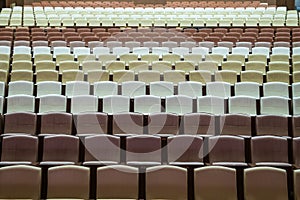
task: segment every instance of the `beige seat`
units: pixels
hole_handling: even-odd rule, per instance
[[[38,82],[47,81],[58,81],[58,77],[59,77],[58,71],[54,70],[39,70],[38,72],[37,70],[36,76],[36,80],[37,84]]]
[[[193,62],[189,61],[178,61],[176,62],[175,63],[175,69],[178,70],[182,70],[186,73],[190,73],[188,72],[193,71],[195,70],[195,64]]]
[[[152,70],[155,70],[161,72],[159,73],[163,73],[163,72],[168,70],[172,70],[172,65],[170,61],[154,61],[156,62],[152,62]]]
[[[113,73],[113,81],[119,83],[121,83],[127,81],[134,81],[135,77],[134,79],[134,72],[130,70],[115,70]]]
[[[62,83],[65,84],[67,83],[65,82],[72,81],[84,81],[84,74],[82,70],[64,70],[62,74]]]
[[[90,84],[94,84],[95,82],[104,81],[109,81],[109,72],[106,70],[89,70],[87,73],[87,80]]]
[[[132,60],[134,61],[129,61],[128,64],[129,70],[133,70],[135,73],[139,73],[140,71],[144,71],[149,69],[149,65],[147,61],[142,61]]]
[[[155,70],[143,70],[138,73],[138,80],[147,83],[145,84],[150,84],[148,83],[152,82],[160,81],[160,72]]]
[[[227,62],[222,62],[222,66],[221,64],[222,70],[230,70],[234,71],[238,74],[240,74],[240,73],[242,70],[242,63],[238,61],[225,61]]]
[[[223,71],[219,71],[215,72],[215,81],[218,81],[227,82],[231,84],[235,84],[237,81],[237,75],[236,71],[230,70],[221,70]]]
[[[271,71],[267,72],[267,82],[281,82],[288,83],[289,85],[290,81],[289,72],[284,71],[274,70],[275,71]]]
[[[264,62],[258,61],[249,61],[245,63],[245,69],[246,71],[251,70],[259,71],[263,73],[264,75],[266,72],[266,66]]]
[[[167,70],[169,71],[164,71],[163,75],[164,77],[164,81],[171,82],[176,85],[180,82],[182,82],[186,80],[185,77],[185,72],[182,70]]]
[[[241,82],[253,82],[261,84],[263,83],[263,72],[254,70],[248,70],[246,71],[242,71],[241,74]]]
[[[14,70],[16,71],[12,71],[10,77],[10,81],[31,81],[32,83],[33,79],[33,71],[31,70]],[[4,77],[4,74],[3,75]]]
[[[59,73],[63,73],[63,71],[68,70],[78,70],[79,68],[79,63],[75,61],[61,61],[59,65]]]
[[[211,72],[207,70],[194,70],[196,71],[192,71],[189,73],[189,77],[190,81],[194,81],[199,82],[203,84],[205,84],[212,81],[212,79]]]

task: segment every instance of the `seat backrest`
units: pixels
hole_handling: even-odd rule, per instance
[[[90,175],[90,171],[88,167],[78,166],[67,165],[65,166],[50,167],[48,170],[47,198],[66,198],[83,199],[88,200],[89,198]]]
[[[176,200],[183,199],[187,199],[187,169],[174,166],[165,166],[164,165],[160,166],[150,167],[146,169],[146,192],[147,190],[146,197],[148,199],[172,199]]]
[[[2,167],[0,170],[0,198],[5,199],[13,198],[17,199],[26,198],[36,200],[40,199],[41,177],[41,170],[39,167],[29,166],[22,166],[18,165],[16,166],[12,166]]]

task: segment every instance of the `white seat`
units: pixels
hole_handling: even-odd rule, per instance
[[[51,54],[51,50],[50,47],[46,46],[35,46],[37,47],[33,47],[33,57],[35,57],[35,55],[42,54]]]
[[[293,47],[292,51],[293,55],[299,55],[300,53],[300,47]]]
[[[202,83],[193,81],[186,81],[182,82],[179,82],[178,85],[178,95],[184,95],[192,97],[195,97],[202,96]]]
[[[147,114],[152,113],[161,112],[161,101],[160,97],[152,95],[142,95],[140,96],[135,96],[134,99],[134,112],[137,112]]]
[[[64,54],[71,54],[71,52],[70,47],[54,47],[53,50],[53,58],[56,58],[57,55]]]
[[[161,81],[157,81],[159,82],[150,82],[150,94],[153,95],[161,97],[170,96],[174,94],[174,84],[171,82]]]
[[[71,97],[81,95],[89,95],[90,93],[90,86],[88,82],[84,81],[68,81],[66,84],[66,91],[65,93],[67,97]]]
[[[236,96],[232,97],[229,97],[229,103],[228,101],[229,107],[229,113],[234,114],[246,114],[255,115],[257,114],[256,109],[256,98],[252,97],[244,96]]]
[[[67,102],[67,100],[66,96],[54,94],[49,94],[51,95],[44,95],[40,97],[39,106],[39,113],[56,112],[66,112]]]
[[[185,47],[174,47],[176,48],[172,48],[172,52],[173,54],[177,54],[181,56],[182,57],[187,54],[189,54],[189,48]]]
[[[293,115],[299,115],[300,113],[300,97],[294,97],[293,100]]]
[[[90,48],[86,47],[75,47],[74,46],[73,53],[76,59],[79,55],[90,55]]]
[[[15,46],[13,49],[13,54],[31,54],[31,47],[23,46]]]
[[[3,54],[10,55],[11,51],[11,50],[10,46],[0,46],[0,50],[1,54]]]
[[[232,54],[237,54],[246,56],[245,57],[245,58],[249,58],[248,57],[250,51],[249,48],[245,47],[234,47],[232,50]]]
[[[94,95],[99,97],[102,98],[106,96],[113,95],[117,95],[118,93],[118,84],[117,82],[107,81],[102,81],[100,82],[95,82],[94,85]]]
[[[7,113],[22,112],[34,112],[35,110],[35,97],[30,95],[14,95],[12,96],[8,96],[7,99]]]
[[[169,48],[167,47],[152,47],[152,54],[161,56],[169,53]]]
[[[215,96],[203,96],[197,98],[197,112],[204,112],[214,114],[223,114],[225,113],[225,109],[224,98]]]
[[[130,103],[130,99],[128,96],[116,95],[110,95],[112,96],[107,96],[103,97],[103,112],[110,113],[115,114],[113,113],[125,112],[129,112]]]
[[[170,96],[167,96],[166,99],[166,112],[170,113],[174,113],[182,115],[184,114],[193,112],[193,101],[192,97],[184,95],[174,95]]]
[[[51,81],[45,81],[41,82],[38,82],[37,85],[37,97],[40,97],[44,95],[48,95],[52,94],[53,96],[53,94],[60,95],[61,93],[61,82]]]
[[[260,105],[261,110],[261,114],[280,115],[289,115],[289,99],[284,97],[277,97],[271,96],[273,97],[261,97]]]
[[[209,82],[207,83],[206,84],[206,94],[211,96],[215,96],[225,98],[227,98],[231,96],[231,87],[230,83],[224,82]]]
[[[292,86],[292,94],[293,98],[298,97],[300,97],[300,82],[296,82],[298,83],[293,83]]]
[[[253,97],[257,99],[261,98],[260,97],[260,85],[259,83],[251,82],[239,82],[235,84],[235,96],[244,96]]]
[[[33,82],[25,81],[12,81],[14,82],[9,82],[8,87],[8,96],[24,94],[25,95],[33,95],[33,86],[34,88]]]
[[[121,87],[122,87],[121,92],[121,94],[126,96],[133,97],[141,95],[145,95],[146,93],[146,86],[145,82],[137,81],[125,81],[127,82],[122,82]]]
[[[93,54],[96,55],[97,59],[99,56],[100,55],[106,55],[110,53],[110,49],[107,47],[94,47],[93,50]]]
[[[289,98],[289,85],[287,83],[279,82],[268,82],[263,84],[263,91],[264,97],[273,96],[279,96]]]
[[[75,114],[83,112],[97,112],[98,110],[98,99],[96,96],[92,95],[80,95],[78,96],[73,96],[71,99],[71,113]]]
[[[128,47],[114,47],[112,51],[113,54],[119,56],[125,54],[129,54],[130,50],[130,48]]]
[[[149,48],[147,47],[134,47],[132,51],[134,55],[135,54],[136,54],[140,56],[143,55],[149,54]]]
[[[286,55],[290,56],[290,48],[286,47],[273,47],[272,50],[272,55],[278,55],[278,54],[282,55]]]
[[[266,47],[255,47],[253,48],[252,49],[252,54],[261,54],[267,56],[268,59],[270,56],[269,57],[270,53],[270,49]]]
[[[227,47],[213,47],[212,50],[212,54],[219,54],[223,55],[224,58],[226,58],[229,53],[229,48]]]

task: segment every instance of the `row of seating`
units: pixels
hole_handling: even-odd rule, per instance
[[[239,195],[243,198],[255,198],[256,200],[271,199],[288,199],[294,197],[299,198],[300,194],[298,186],[299,178],[299,170],[295,170],[291,173],[286,172],[285,170],[271,167],[259,167],[249,168],[240,173],[236,169],[225,167],[211,166],[196,168],[190,174],[188,169],[179,167],[166,165],[150,167],[146,168],[144,173],[140,174],[138,168],[129,166],[120,165],[101,167],[93,170],[86,167],[65,165],[67,166],[61,166],[51,167],[44,174],[41,168],[29,166],[11,166],[0,168],[0,184],[1,198],[6,198],[11,197],[15,198],[24,197],[32,199],[69,198],[92,199],[164,199],[168,198],[185,200],[188,199],[205,199],[209,200],[225,198],[235,200],[237,200]],[[294,175],[294,188],[290,187],[289,180],[289,174]],[[239,177],[245,181],[237,181]],[[45,191],[41,191],[41,186]],[[215,192],[217,187],[219,192]],[[193,177],[191,181],[188,180]]]
[[[61,82],[39,82],[35,86],[33,82],[23,81],[15,81],[9,83],[7,89],[4,82],[0,82],[0,96],[4,97],[23,94],[26,95],[33,95],[38,98],[47,95],[63,95],[68,98],[80,95],[93,95],[100,98],[111,95],[122,95],[132,98],[143,95],[151,95],[163,98],[174,95],[184,95],[193,98],[204,96],[215,96],[225,98],[242,96],[251,97],[258,99],[262,97],[268,97],[275,96],[295,99],[300,97],[300,83],[293,83],[291,88],[287,83],[275,82],[264,83],[262,86],[257,83],[251,82],[245,82],[237,83],[233,86],[225,82],[210,82],[205,85],[198,82],[189,81],[183,82],[179,82],[177,86],[167,81],[150,82],[149,86],[145,82],[137,81],[131,81],[123,82],[120,84],[110,81],[100,81],[90,85],[88,82],[80,81],[67,82],[66,85],[62,85]]]
[[[99,112],[85,112],[74,114],[59,112],[51,112],[38,114],[27,112],[17,112],[15,113],[8,113],[4,115],[4,124],[2,133],[7,134],[16,134],[20,133],[33,135],[56,134],[65,134],[82,136],[92,134],[111,134],[115,135],[146,134],[175,135],[179,134],[192,135],[241,135],[243,136],[268,135],[297,137],[300,136],[300,120],[299,116],[265,115],[252,116],[245,114],[231,114],[215,115],[207,113],[187,113],[180,116],[173,113],[155,113],[145,114],[129,112],[125,112],[110,114]]]
[[[200,7],[198,6],[204,7],[204,8],[208,6],[213,7],[225,7],[223,8],[230,7],[266,7],[269,5],[266,3],[262,3],[259,1],[224,1],[226,2],[220,1],[167,1],[166,0],[165,5],[161,4],[153,4],[149,3],[147,4],[143,4],[139,3],[137,7],[154,7],[152,8],[159,7]],[[67,1],[69,2],[63,1],[42,1],[40,2],[33,2],[31,5],[34,7],[75,7],[73,8],[80,6],[84,8],[87,7],[136,7],[136,5],[131,1],[126,1],[122,2],[116,1],[104,1],[98,2],[100,1]],[[28,6],[27,4],[26,7]]]
[[[223,18],[215,19],[196,19],[184,20],[176,19],[172,20],[164,19],[156,19],[151,20],[147,19],[135,19],[130,18],[122,20],[118,18],[109,19],[101,18],[79,19],[79,18],[75,20],[71,19],[67,19],[63,20],[50,18],[49,20],[45,18],[41,18],[37,17],[37,19],[32,18],[26,19],[16,18],[8,19],[0,19],[0,26],[32,26],[49,27],[47,26],[56,27],[62,27],[75,26],[80,27],[84,26],[95,27],[132,27],[152,26],[171,27],[232,27],[272,27],[276,27],[280,26],[285,27],[293,27],[298,26],[299,22],[298,19],[286,19],[288,20],[280,19],[273,19],[275,20],[267,19],[230,19],[224,20]]]
[[[182,166],[192,166],[215,165],[237,167],[260,166],[275,166],[284,168],[299,168],[300,159],[299,155],[300,141],[299,137],[289,141],[288,139],[284,137],[272,136],[255,136],[246,141],[243,137],[223,135],[207,137],[203,138],[198,136],[183,135],[164,137],[149,135],[137,135],[122,137],[107,135],[92,135],[81,138],[74,136],[59,134],[61,135],[48,135],[41,137],[22,135],[17,135],[2,136],[2,151],[0,164],[1,166],[18,164],[48,166],[71,164],[90,166],[95,166],[121,164],[125,164],[136,166],[151,166],[164,164],[168,164]],[[289,157],[289,148],[291,151],[291,157]],[[123,147],[122,143],[127,147]]]
[[[82,70],[64,70],[61,76],[59,76],[59,72],[55,70],[42,70],[38,71],[35,77],[32,70],[13,70],[10,74],[5,70],[0,70],[0,82],[26,81],[38,83],[44,81],[58,81],[64,84],[70,81],[87,81],[92,84],[101,81],[113,81],[119,83],[130,81],[135,81],[135,74],[133,70],[114,70],[111,77],[108,70],[92,70],[87,72],[87,78]],[[240,80],[243,82],[253,82],[261,84],[265,82],[281,82],[289,84],[299,82],[299,72],[293,72],[293,82],[291,79],[292,77],[285,71],[276,70],[267,72],[266,78],[265,80],[262,72],[255,70],[243,71],[240,79],[236,72],[237,71],[229,70],[215,71],[213,77],[210,70],[198,70],[189,72],[187,80],[184,76],[185,72],[181,70],[168,70],[163,72],[165,75],[164,81],[171,82],[174,84],[188,80],[198,82],[205,84],[212,81],[225,82],[232,84],[237,84]],[[146,70],[144,71],[138,72],[138,77],[145,76],[137,80],[147,83],[160,81],[160,72],[155,70]],[[152,79],[149,75],[155,75]]]
[[[166,32],[171,32],[174,34],[180,34],[180,32],[184,32],[186,35],[188,31],[189,32],[196,35],[203,32],[208,34],[207,36],[212,33],[214,34],[221,32],[226,34],[233,33],[240,33],[240,35],[251,32],[255,33],[259,35],[263,35],[266,33],[270,33],[274,36],[284,35],[288,33],[292,33],[292,36],[296,36],[300,29],[296,27],[288,28],[290,27],[276,27],[278,28],[270,27],[260,28],[256,27],[238,28],[193,28],[191,27],[182,29],[178,28],[167,28],[157,27],[149,28],[151,27],[128,28],[128,29],[120,27],[118,28],[108,28],[96,27],[92,28],[86,27],[69,27],[63,28],[55,27],[57,28],[46,27],[48,28],[40,27],[1,27],[1,31],[5,32],[16,33],[21,32],[28,32],[34,35],[34,33],[41,33],[48,34],[54,32],[53,34],[58,32],[62,33],[71,32],[76,32],[79,34],[83,32],[92,32],[96,35],[100,32],[107,32],[113,35],[117,33],[119,34],[125,32],[129,37],[132,32],[136,32],[144,34],[151,32],[158,33],[159,35]]]
[[[199,97],[193,102],[193,98],[184,95],[174,96],[167,96],[166,99],[165,107],[161,105],[161,98],[157,96],[148,95],[136,96],[133,104],[134,106],[133,111],[137,112],[148,113],[160,112],[166,110],[165,113],[173,113],[182,114],[194,112],[206,112],[215,114],[236,113],[244,113],[254,115],[260,114],[267,115],[296,115],[300,114],[299,103],[300,105],[300,98],[294,98],[291,104],[289,102],[289,98],[272,96],[270,97],[261,97],[259,102],[256,98],[250,97],[238,96],[229,98],[228,102],[221,97],[211,96],[205,96]],[[73,113],[88,112],[86,111],[94,112],[101,111],[109,113],[126,112],[130,111],[130,99],[128,96],[116,95],[103,97],[103,106],[97,97],[93,95],[72,96],[70,102],[71,107],[69,112]],[[34,96],[26,95],[14,95],[6,97],[6,102],[7,106],[4,106],[4,98],[0,97],[0,104],[2,113],[27,112],[37,112],[36,107],[36,100]],[[67,108],[67,97],[60,95],[49,95],[40,97],[40,105],[38,110],[41,112],[57,111],[66,112]]]
[[[71,48],[75,41],[82,47],[87,46],[91,48],[89,44],[91,42],[97,42],[102,41],[102,46],[105,45],[109,41],[121,41],[123,46],[130,42],[140,42],[135,47],[148,46],[148,42],[152,42],[152,46],[157,47],[165,45],[168,43],[173,42],[172,47],[176,47],[180,46],[193,48],[191,47],[201,46],[202,42],[207,41],[213,42],[212,47],[226,45],[231,49],[236,46],[240,46],[242,42],[249,42],[249,50],[251,51],[252,46],[265,46],[271,48],[272,46],[277,47],[290,47],[292,41],[292,46],[295,47],[299,46],[299,36],[297,31],[291,38],[289,35],[282,36],[278,34],[280,36],[272,36],[271,33],[267,33],[259,34],[262,36],[249,37],[248,34],[252,36],[252,32],[241,35],[239,33],[231,32],[225,34],[221,32],[214,32],[210,34],[203,32],[194,32],[196,33],[185,32],[177,35],[172,32],[157,33],[151,32],[144,33],[136,32],[131,32],[128,34],[125,32],[115,33],[112,35],[108,32],[99,32],[95,33],[89,32],[83,32],[79,34],[76,32],[67,32],[63,34],[60,32],[51,32],[47,34],[43,32],[35,32],[30,36],[28,32],[16,32],[14,39],[13,36],[13,32],[2,32],[0,35],[0,40],[4,42],[2,46],[28,46],[32,43],[33,46],[56,46],[52,43],[55,41],[65,41],[67,42],[65,46],[69,45]],[[80,42],[84,42],[84,44],[80,44]],[[185,45],[189,42],[189,46]]]
[[[219,42],[220,46],[214,46],[212,41],[199,42],[197,48],[197,43],[191,41],[187,42],[179,42],[173,41],[161,42],[161,46],[158,42],[153,41],[143,42],[143,47],[139,46],[130,47],[128,46],[123,46],[122,41],[107,41],[105,47],[101,46],[95,47],[91,49],[88,47],[84,47],[85,43],[80,41],[73,41],[72,46],[69,47],[65,46],[54,46],[52,50],[49,46],[36,46],[32,48],[30,46],[20,45],[14,46],[11,50],[11,46],[2,45],[1,48],[2,54],[10,55],[21,54],[29,54],[33,53],[33,56],[40,54],[51,54],[53,49],[53,55],[55,59],[58,54],[69,54],[73,53],[76,58],[80,55],[84,55],[86,56],[92,53],[96,56],[113,53],[115,55],[119,56],[123,54],[127,54],[132,53],[139,56],[147,54],[151,53],[157,55],[162,55],[172,53],[181,56],[189,54],[196,54],[204,56],[209,56],[209,53],[222,55],[221,61],[226,58],[230,53],[235,54],[244,55],[244,60],[250,55],[261,54],[269,59],[271,55],[282,55],[282,61],[288,61],[290,55],[299,55],[300,47],[294,47],[290,49],[289,47],[274,47],[270,49],[270,47],[258,46],[251,48],[251,52],[248,47],[232,47],[234,46],[229,47],[230,43],[225,43],[229,46]],[[175,60],[181,60],[177,56]],[[183,44],[183,46],[178,46],[179,44]],[[131,59],[136,61],[137,59]],[[288,56],[287,58],[283,56]]]

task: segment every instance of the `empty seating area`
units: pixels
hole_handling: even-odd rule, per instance
[[[48,2],[35,3],[25,7],[17,6],[12,9],[7,8],[2,10],[0,14],[0,26],[49,26],[101,26],[138,26],[150,26],[191,27],[215,27],[220,26],[224,27],[259,26],[263,27],[268,26],[298,26],[298,14],[296,10],[288,10],[283,6],[279,7],[271,6],[267,4],[258,2],[244,1],[231,2],[231,4],[225,5],[218,1],[212,2],[201,1],[199,2],[170,2],[164,5],[141,5],[134,6],[134,2],[128,2],[120,4],[119,2],[96,2],[88,4],[80,2],[73,2],[77,5],[67,3],[64,1],[61,2],[52,1]]]
[[[130,1],[35,1],[28,5],[3,8],[0,13],[0,199],[131,199],[214,200],[219,199],[242,200],[300,200],[300,33],[298,11],[257,1],[167,1],[163,4],[140,4]]]

